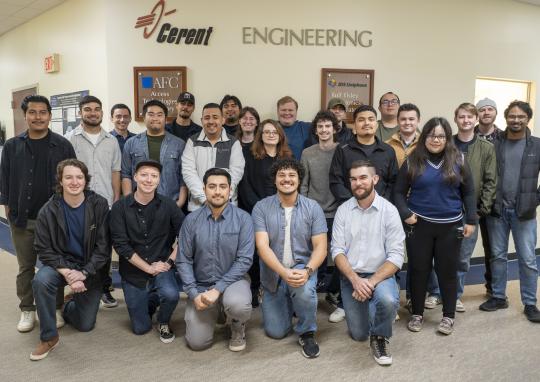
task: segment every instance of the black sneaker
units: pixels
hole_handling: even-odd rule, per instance
[[[173,331],[170,329],[168,324],[159,324],[158,326],[158,330],[160,334],[160,340],[164,343],[170,343],[175,339],[175,335]]]
[[[315,358],[319,356],[320,352],[319,347],[314,337],[314,332],[307,332],[300,335],[299,339],[299,343],[302,347],[302,354],[307,358]]]
[[[370,336],[370,345],[373,357],[378,364],[383,366],[392,365],[392,357],[387,348],[387,344],[389,343],[388,339],[382,336]]]
[[[116,299],[112,296],[110,291],[107,291],[103,293],[101,298],[101,302],[104,307],[109,308],[117,307],[118,305],[118,303]]]
[[[536,306],[534,305],[526,305],[524,309],[524,312],[528,320],[532,322],[539,323],[540,321],[540,312]]]
[[[480,308],[479,309],[483,311],[489,311],[487,312],[495,311],[499,309],[505,309],[509,307],[507,300],[493,297],[492,297],[478,307]]]

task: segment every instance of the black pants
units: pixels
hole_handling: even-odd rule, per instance
[[[111,258],[109,258],[109,259],[105,265],[99,271],[100,277],[102,284],[102,292],[104,293],[109,291],[112,286],[111,267]]]
[[[492,277],[490,264],[491,254],[491,250],[489,238],[489,232],[487,226],[486,217],[481,217],[479,221],[480,230],[482,239],[482,243],[484,250],[485,271],[484,275],[485,281],[485,285],[487,292],[492,293]]]
[[[249,275],[251,280],[250,288],[252,292],[252,294],[257,295],[260,287],[260,270],[259,257],[256,250],[253,256],[253,262],[248,272]]]
[[[453,318],[455,314],[457,287],[457,266],[462,238],[462,222],[440,224],[428,222],[418,217],[418,222],[413,226],[408,225],[406,229],[407,235],[406,242],[409,261],[410,284],[413,314],[418,315],[423,315],[428,278],[432,270],[433,263],[439,283],[443,305],[443,316]]]

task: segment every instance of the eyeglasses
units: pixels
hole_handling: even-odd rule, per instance
[[[508,115],[506,118],[509,120],[524,120],[528,118],[528,116],[526,115]]]
[[[266,130],[262,132],[263,134],[267,136],[278,135],[278,132],[276,131],[270,131]]]
[[[444,135],[427,135],[427,139],[434,141],[435,140],[444,141],[446,140],[446,136]]]
[[[399,101],[397,99],[394,99],[390,100],[385,100],[381,101],[381,104],[387,106],[391,105],[395,105],[399,104]]]

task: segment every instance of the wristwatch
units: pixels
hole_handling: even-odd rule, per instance
[[[169,266],[170,265],[171,268],[174,268],[175,266],[175,261],[173,259],[169,258],[168,258],[166,262]]]
[[[305,269],[307,272],[309,278],[314,272],[314,269],[308,266],[306,266]]]
[[[82,268],[81,272],[87,279],[89,276],[89,274],[87,270],[83,269]]]

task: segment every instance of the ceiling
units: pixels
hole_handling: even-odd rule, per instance
[[[66,0],[0,0],[0,36],[10,30],[32,19],[48,10],[65,1]]]

